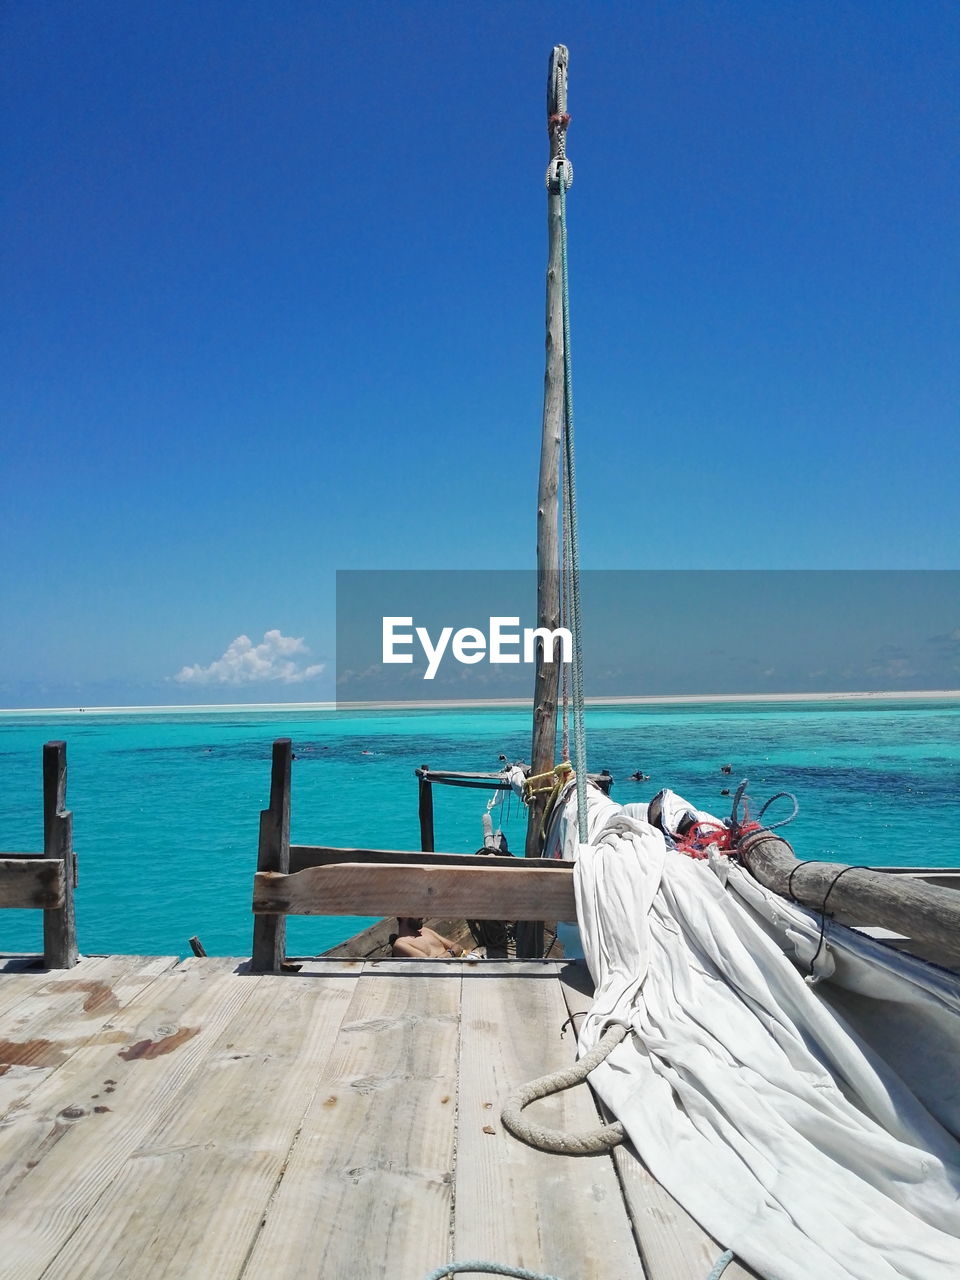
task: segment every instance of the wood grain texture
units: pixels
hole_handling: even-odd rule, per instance
[[[424,765],[416,771],[418,779],[418,810],[421,838],[421,850],[428,853],[434,851],[435,847],[434,824],[434,811],[432,786],[425,776],[429,771],[427,765]]]
[[[29,858],[5,856],[0,856],[0,908],[41,909],[50,910],[63,907],[65,900],[65,874],[63,860],[39,856]]]
[[[788,842],[762,832],[746,838],[739,847],[739,858],[756,880],[782,897],[790,898],[819,912],[826,906],[827,914],[845,925],[881,926],[923,944],[926,954],[935,956],[939,964],[960,965],[960,895],[953,889],[939,887],[906,875],[893,875],[867,868],[845,868],[844,864],[798,860]]]
[[[77,864],[72,841],[72,815],[66,808],[67,766],[66,745],[63,741],[47,742],[43,748],[44,856],[61,861],[63,869],[63,904],[43,910],[44,960],[48,968],[71,968],[77,963],[78,957],[74,896],[74,890],[77,880]]]
[[[18,971],[12,968],[0,974],[0,1035],[5,1034],[3,1020],[9,1011],[15,1007],[30,994],[38,990],[49,977],[47,973],[41,970]]]
[[[255,989],[255,982],[213,970],[163,973],[33,1091],[0,1130],[0,1190],[4,1210],[0,1223],[0,1247],[4,1280],[35,1280],[51,1263],[161,1117],[197,1077],[209,1050]]]
[[[273,744],[272,755],[270,801],[268,808],[261,811],[257,871],[286,874],[289,870],[289,838],[291,803],[291,773],[292,743],[290,739],[278,739]],[[280,973],[285,956],[286,936],[286,923],[282,914],[254,919],[251,963],[255,972]]]
[[[561,1035],[567,1014],[554,963],[494,962],[471,973],[464,969],[458,1117],[455,1241],[455,1257],[486,1258],[578,1280],[643,1277],[643,1272],[610,1154],[577,1158],[545,1153],[519,1142],[502,1128],[499,1113],[508,1095],[529,1080],[574,1062],[576,1038],[569,1029]],[[574,1130],[597,1127],[597,1112],[588,1088],[582,1086],[534,1105],[530,1111],[548,1126]]]
[[[195,1081],[177,1095],[129,1157],[111,1184],[45,1274],[46,1280],[92,1280],[96,1277],[136,1275],[141,1280],[231,1280],[239,1275],[259,1231],[266,1207],[277,1184],[352,996],[357,977],[332,976],[323,983],[268,976],[249,978],[253,993],[209,1047]],[[230,978],[226,981],[243,985],[244,979]]]
[[[428,976],[417,962],[393,962],[389,973],[365,965],[330,1058],[318,1076],[320,1083],[244,1274],[244,1280],[275,1280],[279,1277],[318,1276],[356,1280],[420,1278],[449,1257],[459,1015],[460,975],[456,964]]]
[[[565,400],[561,244],[561,199],[559,191],[550,188],[547,195],[548,229],[548,259],[546,275],[546,321],[544,390],[537,513],[537,626],[554,631],[560,624],[560,550],[558,496],[562,430]],[[555,760],[560,664],[545,661],[542,642],[536,645],[531,773],[536,776],[552,769]],[[568,50],[560,44],[551,52],[547,85],[547,117],[561,116],[567,109]],[[527,858],[540,856],[542,823],[547,795],[534,796],[529,807],[525,849]],[[549,128],[551,163],[558,157],[563,131],[554,123]],[[535,945],[538,930],[532,930],[529,945]]]
[[[119,1010],[164,972],[173,968],[175,957],[99,957],[81,962],[71,970],[52,970],[0,1019],[0,1116],[12,1114],[35,1088],[103,1029]]]
[[[651,1175],[630,1143],[614,1148],[613,1156],[636,1239],[648,1276],[653,1280],[703,1280],[724,1250]],[[566,963],[560,967],[560,978],[565,1002],[578,1034],[581,1022],[593,1003],[593,982],[584,961]],[[755,1272],[735,1260],[723,1272],[724,1280],[756,1280]]]
[[[473,919],[524,919],[535,912],[539,918],[577,919],[572,874],[565,869],[542,865],[527,865],[522,872],[500,866],[497,859],[480,859],[477,866],[460,867],[369,865],[344,863],[305,869],[288,877],[259,871],[254,880],[253,911],[313,915],[354,915],[461,916]]]
[[[13,969],[0,975],[0,1034],[7,1034],[11,1014],[24,999],[40,992],[54,989],[53,985],[62,975],[62,971],[46,971],[42,966],[42,958],[35,955],[21,958],[24,966],[29,963],[30,967],[19,972]],[[101,969],[105,973],[110,972],[109,962],[104,966],[105,957],[86,957],[79,962],[76,973],[70,976],[76,978],[97,975]]]
[[[311,866],[331,865],[337,863],[362,863],[408,865],[454,866],[470,866],[485,865],[482,854],[479,863],[476,854],[427,853],[415,851],[359,849],[324,846],[290,845],[289,872],[294,873]],[[502,856],[497,864],[501,868],[522,871],[529,868],[524,859],[510,856]],[[558,867],[572,870],[574,863],[551,859],[548,865],[552,868]]]

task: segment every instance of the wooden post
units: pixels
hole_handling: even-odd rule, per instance
[[[43,745],[44,856],[62,861],[64,865],[64,906],[44,911],[44,963],[46,968],[71,968],[77,963],[78,957],[75,916],[74,891],[77,881],[77,866],[72,844],[72,814],[65,808],[67,773],[65,741],[53,741]]]
[[[924,945],[924,950],[934,953],[937,964],[960,965],[960,893],[951,889],[930,885],[910,877],[867,868],[845,868],[843,864],[814,861],[804,863],[797,860],[789,843],[763,831],[747,837],[739,847],[740,859],[757,881],[777,894],[820,912],[826,903],[826,913],[843,924],[883,927]]]
[[[419,814],[421,841],[421,851],[426,852],[434,852],[435,848],[432,783],[427,777],[429,766],[425,764],[416,771],[419,781]]]
[[[289,834],[290,820],[292,743],[290,739],[279,739],[273,743],[270,800],[269,807],[261,812],[257,871],[289,873]],[[285,959],[286,917],[282,914],[254,916],[253,944],[251,966],[252,971],[280,973]]]
[[[538,626],[554,631],[560,624],[560,591],[558,493],[564,395],[561,242],[561,196],[551,183],[548,189],[548,260],[546,282],[546,358],[537,520]],[[550,771],[555,763],[557,710],[560,664],[556,661],[545,663],[543,642],[537,642],[536,656],[531,774],[537,775]],[[547,106],[551,170],[560,152],[566,114],[568,50],[560,44],[551,52],[547,90]],[[534,796],[529,805],[525,856],[541,857],[543,816],[547,795]],[[536,922],[517,925],[517,954],[528,956],[542,953],[543,925]]]

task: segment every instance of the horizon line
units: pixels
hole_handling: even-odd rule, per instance
[[[330,701],[294,703],[232,703],[47,707],[19,708],[0,708],[1,716],[63,716],[165,713],[323,711],[454,709],[461,708],[471,709],[505,707],[514,708],[532,706],[531,698],[393,700],[380,702]],[[598,707],[627,706],[783,702],[806,702],[928,700],[960,699],[960,689],[938,690],[886,690],[716,694],[604,695],[585,697],[585,705]]]

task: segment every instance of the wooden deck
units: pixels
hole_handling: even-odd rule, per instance
[[[629,1151],[582,1159],[540,1153],[516,1141],[499,1124],[500,1105],[518,1084],[573,1060],[576,1039],[566,1020],[589,1005],[589,981],[582,963],[310,960],[295,974],[252,976],[238,960],[115,956],[87,958],[70,971],[32,972],[9,960],[0,976],[0,1267],[5,1280],[81,1280],[86,1277],[372,1280],[418,1280],[446,1260],[482,1258],[553,1273],[567,1280],[702,1280],[721,1251],[654,1182]],[[582,1087],[536,1107],[546,1124],[580,1129],[597,1123],[590,1090]],[[735,1263],[724,1280],[748,1275]]]

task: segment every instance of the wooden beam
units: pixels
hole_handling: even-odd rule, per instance
[[[934,950],[940,964],[960,964],[960,896],[952,889],[937,887],[906,875],[895,875],[867,868],[845,868],[844,864],[825,862],[799,862],[788,842],[763,832],[747,837],[739,848],[740,859],[759,882],[776,893],[820,912],[826,902],[826,913],[843,924],[879,926],[900,933]]]
[[[438,867],[434,865],[380,865],[343,863],[311,867],[291,875],[259,871],[254,878],[253,912],[259,915],[263,913],[310,915],[461,916],[476,919],[505,919],[535,915],[561,920],[577,919],[572,872],[568,869],[549,865],[526,866],[520,874],[491,861],[476,867]]]
[[[44,963],[47,968],[72,968],[78,961],[74,896],[74,890],[78,879],[76,857],[72,844],[72,814],[65,808],[67,777],[66,744],[62,741],[53,741],[43,745],[44,859],[57,859],[62,865],[63,900],[60,905],[44,909]]]
[[[512,784],[502,779],[498,781],[454,775],[454,776],[441,777],[431,776],[428,780],[432,784],[457,787],[479,789],[489,791],[504,791],[512,789]]]
[[[64,865],[60,859],[35,855],[29,856],[0,854],[0,908],[29,908],[51,910],[63,908],[65,902]]]
[[[421,850],[425,852],[432,852],[434,848],[434,830],[432,785],[428,777],[430,768],[425,764],[417,771],[419,782],[419,817],[421,837]]]
[[[503,777],[503,771],[492,772],[488,771],[483,772],[448,770],[433,770],[424,765],[417,773],[435,782],[448,782],[455,779],[478,779],[505,782],[505,785],[510,785]]]
[[[278,739],[273,743],[270,798],[269,807],[261,812],[257,872],[262,873],[285,874],[289,869],[289,830],[290,820],[292,743],[290,739]],[[254,972],[281,973],[285,954],[285,940],[286,922],[282,915],[256,916],[254,923],[251,967]]]
[[[504,779],[498,774],[439,773],[431,770],[426,776],[431,783],[440,785],[498,791],[512,790],[512,783]],[[609,794],[614,779],[608,772],[587,773],[588,781],[594,782],[605,794]],[[417,770],[418,777],[422,771]]]
[[[362,863],[408,865],[469,866],[488,865],[485,855],[438,853],[296,845],[290,845],[289,872],[295,873],[308,867],[329,865],[337,863]],[[510,856],[494,855],[497,859],[497,866],[504,869],[513,869],[520,872],[530,869],[526,860]],[[550,859],[548,866],[572,869],[573,863]]]

